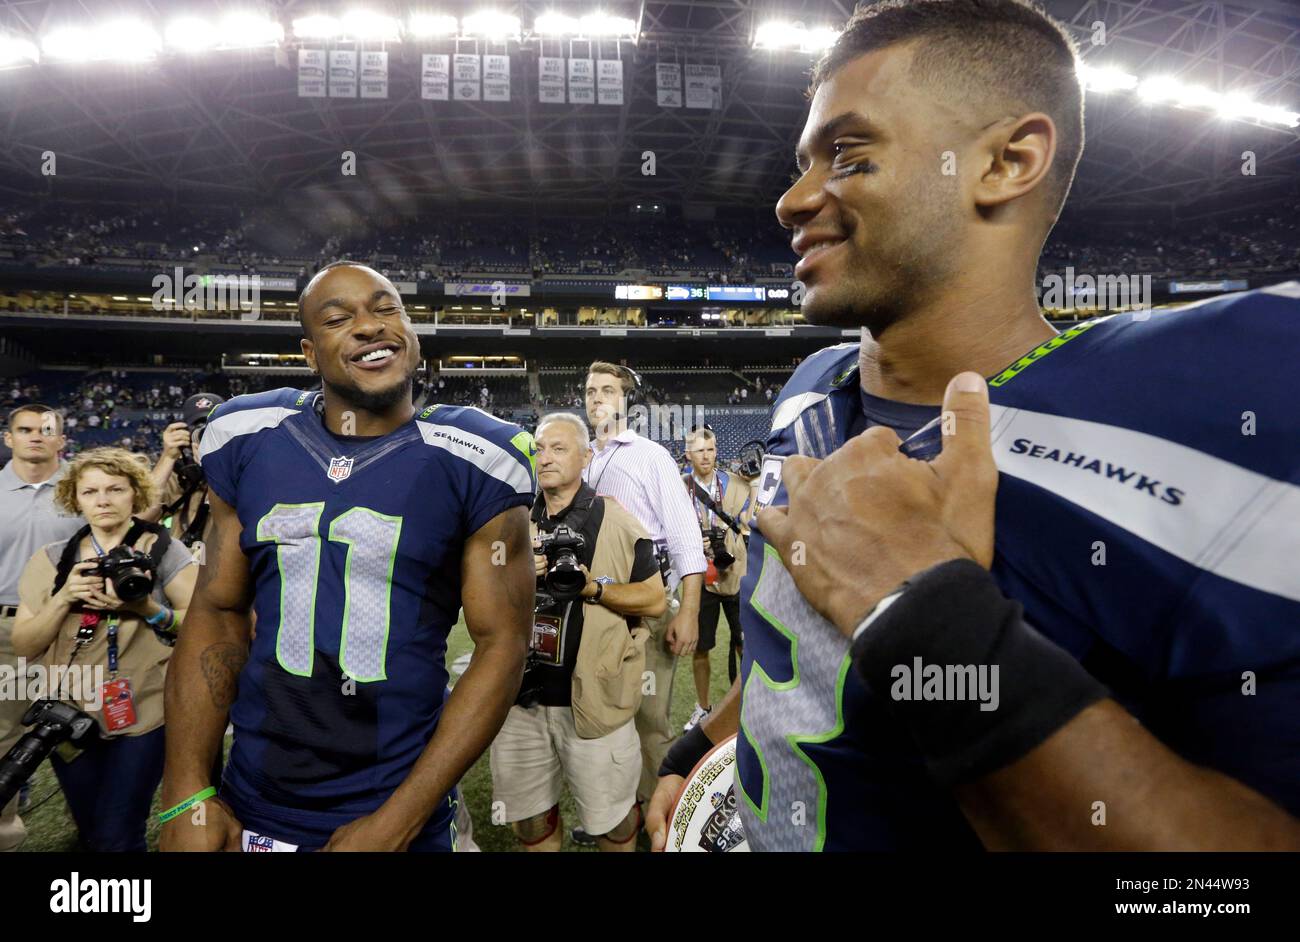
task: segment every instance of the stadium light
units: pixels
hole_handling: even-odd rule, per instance
[[[164,28],[164,42],[169,49],[185,52],[196,52],[212,48],[215,44],[216,36],[209,21],[196,17],[185,16],[172,21]]]
[[[629,18],[610,15],[598,10],[580,19],[580,31],[584,36],[602,37],[634,37],[636,32],[636,22]]]
[[[1077,69],[1078,74],[1085,87],[1088,91],[1105,92],[1120,90],[1131,90],[1137,87],[1139,81],[1136,76],[1114,67],[1093,67],[1080,62]]]
[[[444,14],[414,13],[409,16],[407,24],[407,34],[413,38],[427,38],[453,36],[458,32],[458,23],[454,16]]]
[[[559,36],[577,34],[581,28],[579,22],[576,18],[557,12],[549,11],[538,16],[534,21],[533,32],[538,35],[551,36]]]
[[[1242,119],[1294,128],[1300,127],[1300,113],[1254,101],[1248,94],[1239,91],[1220,94],[1200,85],[1185,83],[1168,76],[1155,76],[1142,81],[1137,88],[1138,97],[1145,102],[1155,104],[1167,104],[1183,108],[1210,110],[1227,119]]]
[[[342,34],[342,25],[336,17],[327,15],[312,15],[294,19],[292,23],[294,36],[299,39],[330,39]]]
[[[465,17],[462,21],[462,31],[464,35],[496,40],[502,40],[519,37],[520,23],[519,17],[490,10],[483,10]]]
[[[218,31],[221,46],[228,48],[243,48],[278,44],[284,40],[284,28],[278,21],[251,12],[232,12],[221,18]]]
[[[192,53],[215,49],[234,49],[273,45],[283,42],[284,28],[276,21],[248,12],[235,12],[225,15],[217,25],[199,17],[183,16],[169,23],[164,32],[165,43],[169,50]]]
[[[801,22],[791,22],[775,20],[760,24],[755,33],[753,48],[773,50],[796,50],[804,53],[819,54],[832,46],[839,34],[837,30],[829,27],[818,27],[808,28]]]
[[[92,28],[78,27],[64,27],[53,30],[42,39],[42,51],[47,57],[65,60],[93,61],[111,59],[135,62],[147,61],[155,57],[162,45],[161,39],[154,29],[140,20],[120,19],[99,24]]]
[[[38,62],[40,54],[36,45],[28,40],[12,37],[0,36],[0,68]]]
[[[341,23],[344,34],[355,39],[373,41],[398,41],[400,37],[399,32],[399,21],[392,17],[362,10],[352,10],[345,14]]]

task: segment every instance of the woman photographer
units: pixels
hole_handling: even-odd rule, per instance
[[[80,684],[65,682],[66,689],[48,694],[71,703],[98,719],[101,737],[75,756],[51,755],[51,761],[84,844],[93,851],[145,851],[145,826],[154,794],[161,779],[164,758],[163,693],[171,646],[193,592],[197,573],[191,553],[157,526],[134,517],[154,502],[150,472],[129,451],[101,447],[78,455],[56,487],[55,503],[67,512],[82,515],[89,522],[66,543],[50,543],[34,554],[25,567],[19,585],[20,604],[13,628],[14,653],[56,670],[70,665]]]

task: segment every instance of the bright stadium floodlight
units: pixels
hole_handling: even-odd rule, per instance
[[[613,16],[598,10],[581,18],[580,23],[580,28],[582,35],[596,37],[612,37],[635,36],[636,23],[630,18]]]
[[[164,30],[164,41],[169,50],[192,53],[206,50],[216,46],[217,37],[209,21],[196,17],[187,16],[171,21]]]
[[[345,14],[341,23],[344,34],[358,40],[381,41],[398,41],[400,37],[399,21],[395,18],[363,10],[352,10]]]
[[[330,39],[339,35],[342,31],[342,25],[336,17],[318,14],[294,19],[292,24],[294,37],[300,39]]]
[[[534,21],[533,30],[534,34],[546,36],[555,36],[572,35],[578,33],[580,29],[580,22],[575,18],[561,13],[549,11],[538,16]]]
[[[769,21],[760,25],[755,32],[754,48],[777,49],[783,49],[794,48],[798,42],[797,30],[802,30],[802,24],[793,24],[783,21]]]
[[[801,22],[769,21],[762,24],[757,28],[753,44],[754,48],[773,50],[797,50],[804,53],[819,54],[832,46],[839,35],[838,31],[829,27],[818,27],[808,28]]]
[[[0,36],[0,68],[39,62],[40,52],[36,45],[30,41],[16,37]]]
[[[1170,77],[1158,76],[1142,80],[1137,89],[1138,97],[1144,101],[1152,103],[1160,103],[1176,100],[1181,92],[1181,83]]]
[[[491,10],[483,10],[465,17],[462,21],[462,28],[464,35],[494,40],[502,40],[519,37],[520,22],[518,17]]]
[[[154,29],[141,21],[133,19],[119,19],[100,24],[92,28],[66,27],[53,30],[42,39],[42,51],[47,57],[69,61],[94,61],[112,59],[134,62],[146,61],[155,57],[162,45],[161,39]]]
[[[431,38],[457,35],[458,23],[454,16],[443,14],[419,13],[413,13],[408,17],[407,28],[407,34],[413,38]]]
[[[278,21],[251,12],[232,12],[222,17],[217,30],[220,46],[227,48],[242,48],[275,45],[284,40],[284,28]]]
[[[1077,72],[1087,91],[1102,92],[1109,92],[1119,90],[1131,90],[1137,87],[1138,81],[1136,76],[1114,67],[1095,67],[1079,62]]]

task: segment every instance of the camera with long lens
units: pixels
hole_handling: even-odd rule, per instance
[[[728,568],[736,562],[734,555],[729,552],[726,546],[726,539],[727,529],[719,526],[714,526],[703,529],[703,535],[709,540],[714,565],[717,570],[722,571]]]
[[[153,591],[155,579],[153,562],[149,554],[121,544],[96,560],[95,565],[87,570],[87,574],[94,575],[112,581],[113,587],[119,598],[126,602],[134,602],[144,598]]]
[[[567,602],[579,597],[587,581],[587,575],[582,571],[580,558],[585,548],[585,541],[581,533],[563,524],[559,524],[552,532],[539,532],[540,547],[547,560],[547,572],[541,579],[545,592],[557,602]]]
[[[45,699],[32,704],[22,718],[22,725],[33,727],[0,760],[0,809],[7,805],[50,753],[62,743],[67,741],[79,746],[98,735],[97,724],[91,716],[66,703]]]

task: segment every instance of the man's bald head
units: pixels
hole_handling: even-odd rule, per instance
[[[297,314],[304,336],[310,339],[312,334],[306,314],[310,296],[329,272],[345,267],[358,269],[367,272],[388,286],[396,297],[400,298],[400,293],[390,280],[370,267],[358,262],[347,260],[338,260],[321,267],[302,289],[297,300]]]

